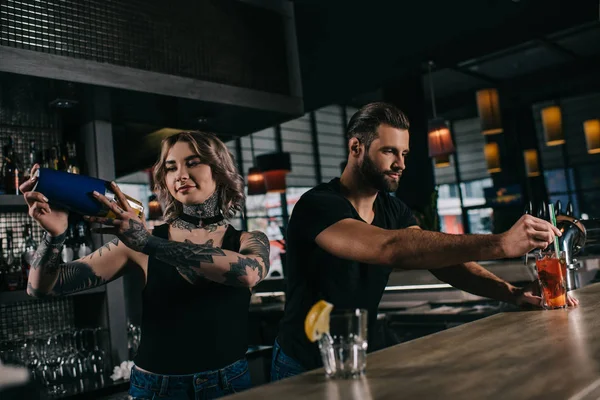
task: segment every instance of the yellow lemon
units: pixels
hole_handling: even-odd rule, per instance
[[[330,318],[330,314],[333,308],[333,305],[323,300],[320,300],[312,306],[305,319],[305,332],[308,338],[312,343],[320,339],[324,333],[329,333]]]

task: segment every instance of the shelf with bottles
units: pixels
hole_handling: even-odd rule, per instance
[[[73,141],[59,142],[56,135],[43,137],[43,141],[32,138],[27,141],[27,135],[4,135],[0,131],[0,142],[2,142],[2,164],[0,184],[0,195],[10,196],[19,194],[18,187],[25,180],[29,179],[29,174],[32,167],[36,163],[43,167],[79,174],[80,170],[76,143]]]
[[[42,229],[36,224],[24,213],[0,213],[0,295],[0,304],[5,300],[16,301],[26,296],[25,291],[32,260],[39,243],[42,238]],[[88,224],[75,214],[69,217],[69,224],[66,234],[66,238],[61,255],[62,262],[68,262],[85,257],[92,252],[90,233]],[[2,293],[20,292],[24,295],[5,295]]]

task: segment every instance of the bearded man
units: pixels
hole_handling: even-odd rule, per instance
[[[322,366],[318,345],[307,340],[304,329],[304,320],[311,306],[321,299],[332,303],[336,309],[366,309],[368,313],[368,331],[372,332],[377,318],[377,309],[392,270],[427,269],[441,280],[470,293],[512,303],[540,305],[541,298],[534,294],[535,285],[516,287],[492,274],[474,261],[519,257],[536,248],[545,249],[560,232],[548,222],[528,215],[523,216],[505,233],[494,235],[453,235],[421,230],[409,208],[391,193],[397,190],[409,150],[409,122],[405,114],[391,104],[377,102],[366,105],[354,114],[347,126],[348,161],[341,177],[319,185],[304,194],[295,206],[288,227],[286,308],[273,350],[271,380],[279,380]],[[577,300],[569,297],[569,306],[577,305]]]

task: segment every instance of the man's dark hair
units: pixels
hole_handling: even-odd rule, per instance
[[[364,106],[353,115],[348,124],[346,130],[346,137],[348,141],[355,136],[365,147],[368,150],[372,142],[378,137],[377,128],[382,124],[388,125],[394,128],[405,130],[409,129],[409,122],[407,116],[395,106],[391,104],[383,102],[374,102]]]

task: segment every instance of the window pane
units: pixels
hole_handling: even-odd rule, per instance
[[[278,193],[269,193],[262,195],[257,195],[247,196],[246,201],[247,218],[262,216],[260,217],[269,216],[279,216],[282,214],[281,207],[281,195]]]
[[[463,194],[463,206],[466,207],[485,204],[485,198],[484,189],[487,188],[493,187],[493,182],[491,178],[484,179],[461,183],[461,186]]]
[[[463,227],[461,215],[458,215],[440,215],[440,221],[441,231],[446,233],[453,234],[464,234],[464,227]]]
[[[241,218],[234,218],[230,220],[229,221],[229,222],[234,228],[238,230],[242,230],[242,222]]]
[[[587,214],[588,214],[589,218],[600,218],[600,190],[596,190],[594,191],[584,192],[582,195],[582,201],[585,207],[582,211]],[[576,216],[580,216],[579,213],[576,213]]]
[[[454,135],[457,158],[462,181],[468,181],[486,178],[490,176],[488,172],[484,153],[484,149],[486,141],[485,137],[481,133],[481,123],[478,117],[469,119],[459,120],[453,122],[452,127]]]
[[[470,228],[470,233],[493,233],[493,208],[480,208],[482,209],[468,210],[468,216]]]
[[[544,174],[548,191],[550,193],[564,193],[569,191],[566,180],[565,175],[564,169],[556,169],[544,171]],[[574,173],[572,168],[569,168],[570,190],[574,190]]]
[[[462,224],[462,210],[458,193],[458,186],[455,184],[438,185],[438,213],[440,217],[440,227],[442,232],[451,233],[464,233],[464,228]]]
[[[600,174],[598,174],[598,164],[589,165],[583,166],[578,167],[578,171],[581,185],[580,189],[584,190],[589,189],[595,189],[600,188]]]

